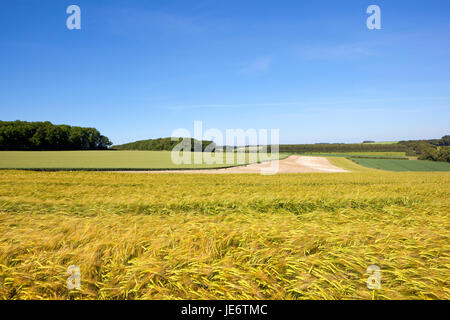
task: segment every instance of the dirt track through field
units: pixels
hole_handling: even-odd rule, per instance
[[[326,172],[330,173],[337,172],[349,172],[333,165],[324,157],[294,156],[290,156],[286,159],[260,163],[256,163],[247,165],[221,169],[184,170],[136,171],[127,171],[125,172],[142,173],[190,173],[213,174],[252,173],[261,173],[267,170],[267,173],[274,173],[272,169],[276,169],[278,163],[278,170],[276,173],[322,173]]]

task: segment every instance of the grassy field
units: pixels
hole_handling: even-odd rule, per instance
[[[327,154],[326,156],[329,161],[334,165],[353,172],[364,172],[382,170],[398,172],[406,171],[419,172],[427,172],[434,171],[438,172],[443,171],[450,171],[450,163],[419,160],[410,160],[388,159],[378,159],[376,155],[364,155],[360,154],[352,155],[345,155]],[[401,153],[392,153],[390,156],[384,153],[383,156],[387,158],[392,157],[401,157]],[[365,156],[363,158],[357,156]]]
[[[26,151],[0,151],[0,168],[3,169],[112,169],[116,170],[120,169],[124,170],[129,169],[175,169],[198,168],[212,168],[232,166],[238,164],[237,155],[234,155],[235,164],[226,164],[226,153],[219,154],[223,157],[223,164],[194,164],[194,153],[191,153],[192,164],[183,164],[179,165],[175,164],[171,161],[171,151],[38,151],[34,152]],[[246,154],[245,164],[249,162],[249,155]],[[288,155],[280,154],[281,159]]]
[[[327,157],[328,161],[332,164],[338,167],[351,172],[377,172],[378,170],[360,165],[353,161],[347,158],[343,157]]]
[[[247,175],[190,175],[140,175],[125,173],[91,172],[50,172],[0,171],[0,299],[311,299],[450,299],[450,173],[394,173],[381,171],[357,173],[277,175],[273,176]],[[367,267],[375,264],[381,268],[381,289],[372,291],[366,287]],[[69,290],[66,286],[68,265],[78,265],[81,270],[81,290]]]
[[[407,160],[385,159],[379,159],[357,158],[352,158],[352,160],[361,165],[369,168],[400,172],[401,171],[450,171],[450,163],[420,160]]]
[[[171,159],[171,152],[167,151],[38,151],[34,152],[26,151],[0,151],[0,169],[25,169],[48,170],[144,170],[216,168],[233,166],[252,162],[249,153],[244,154],[234,153],[234,164],[226,164],[226,152],[218,155],[223,158],[223,164],[194,164],[194,153],[189,153],[193,164],[174,164]],[[304,154],[311,156],[325,156],[336,166],[352,171],[363,172],[373,169],[379,169],[391,171],[450,171],[450,163],[412,160],[408,161],[398,160],[389,158],[405,158],[405,152],[351,152],[349,153],[324,153]],[[244,163],[238,163],[237,159],[238,155],[245,155]],[[289,153],[280,153],[280,160],[289,157]],[[350,160],[344,158],[353,159],[353,165]],[[374,159],[376,158],[386,158],[388,159]]]

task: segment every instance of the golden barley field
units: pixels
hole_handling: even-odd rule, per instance
[[[370,172],[325,174],[281,174],[272,176],[250,175],[139,174],[96,172],[44,172],[0,171],[0,299],[450,299],[450,173],[408,173]],[[368,265],[378,265],[381,270],[381,289],[369,290],[366,285]],[[81,272],[81,288],[69,290],[66,285],[69,265],[78,265]]]

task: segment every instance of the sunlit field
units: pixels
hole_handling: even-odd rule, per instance
[[[205,153],[201,153],[187,152],[187,162],[179,164],[172,162],[171,151],[108,151],[4,151],[0,151],[0,169],[26,169],[49,170],[145,170],[172,169],[198,169],[227,167],[245,164],[268,159],[259,157],[255,154],[250,155],[246,154],[218,152],[215,154],[209,154],[213,160],[218,159],[214,162],[208,163],[205,158]],[[278,158],[282,159],[288,156],[287,154],[280,154]],[[180,153],[181,158],[184,153]],[[200,158],[199,162],[196,157]],[[267,157],[271,157],[270,153]]]
[[[450,173],[394,173],[369,170],[363,173],[251,175],[214,175],[140,174],[97,172],[44,172],[0,171],[0,299],[429,299],[450,299]],[[81,290],[70,290],[66,287],[67,267],[75,264],[81,269]],[[381,289],[369,290],[366,285],[369,265],[378,265],[381,269]]]
[[[433,161],[419,160],[408,160],[386,159],[355,158],[352,158],[352,160],[360,165],[370,168],[392,171],[444,171],[450,171],[450,163],[446,162]]]

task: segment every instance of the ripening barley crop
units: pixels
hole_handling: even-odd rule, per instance
[[[95,172],[40,172],[0,171],[0,299],[429,299],[450,299],[450,173],[401,173],[375,172],[324,174],[281,174],[273,176],[247,175],[141,174]],[[373,291],[366,287],[368,265],[378,265],[381,269],[381,289]],[[67,267],[76,264],[80,269],[81,288],[70,290],[66,287]]]

